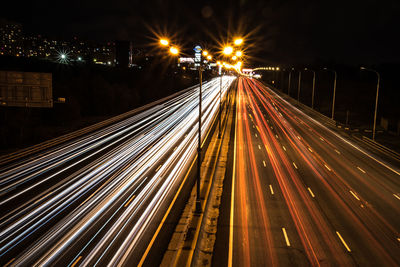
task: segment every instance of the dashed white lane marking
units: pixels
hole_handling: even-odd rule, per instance
[[[363,173],[365,174],[366,172],[361,168],[357,166],[357,170],[358,169]]]
[[[255,137],[259,137],[258,136],[255,132]]]
[[[263,159],[263,163],[264,167],[266,167],[266,163]]]
[[[285,152],[286,150],[285,146],[282,146],[284,150]]]
[[[285,228],[282,228],[282,230],[285,240],[287,246],[290,246],[290,242],[287,234]]]
[[[157,169],[156,168],[155,172],[158,172],[159,168],[160,169],[162,165],[163,164],[159,165]]]
[[[350,192],[359,202],[360,200],[360,199],[354,192],[350,190]]]
[[[329,170],[327,171],[331,171],[331,170],[325,163],[324,166]]]
[[[297,169],[298,169],[297,164],[296,166],[295,162],[293,162],[294,167]]]
[[[336,231],[337,234],[343,244],[348,252],[352,252],[351,251],[349,247],[344,240],[338,231]]]
[[[312,154],[313,150],[309,147],[308,148],[308,149]]]
[[[314,198],[315,196],[311,189],[310,188],[309,186],[308,188],[307,188],[311,196]]]
[[[324,140],[321,136],[320,139],[321,141],[325,141]]]
[[[270,192],[271,190],[271,195],[274,195],[274,191],[271,184],[270,186],[269,184]]]
[[[261,151],[261,146],[259,145],[258,146],[258,147]]]
[[[397,194],[393,194],[394,196],[395,197],[400,200],[400,198]]]
[[[335,148],[335,152],[340,155],[341,154],[340,151],[339,151],[336,149]]]

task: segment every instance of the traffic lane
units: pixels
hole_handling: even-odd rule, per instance
[[[385,254],[385,252],[383,251],[380,252],[383,254]],[[376,244],[376,240],[374,240],[375,242]],[[380,242],[381,244],[383,243],[381,242]],[[383,244],[385,244],[384,241]],[[377,249],[375,249],[375,250],[379,250]],[[390,261],[391,260],[387,261],[390,262]],[[336,177],[331,177],[334,178]],[[364,257],[367,258],[369,257]],[[393,241],[393,239],[391,240]],[[349,194],[350,196],[350,193]],[[375,226],[376,228],[376,225]],[[364,228],[364,230],[365,230],[365,229]],[[392,243],[393,243],[394,242],[392,242]],[[392,248],[392,250],[393,250],[393,249]],[[390,251],[390,250],[389,249],[389,251]],[[390,260],[390,257],[389,258]],[[393,262],[392,261],[392,263],[393,263]],[[374,249],[373,249],[373,250],[374,250]]]
[[[0,205],[3,214],[11,210],[12,214],[16,212],[16,206],[20,209],[26,207],[30,203],[38,204],[39,200],[44,202],[44,196],[48,198],[61,189],[54,190],[53,185],[57,183],[61,185],[65,183],[70,183],[72,179],[78,179],[79,171],[85,172],[87,168],[86,164],[96,160],[103,155],[107,155],[109,151],[114,151],[124,146],[125,142],[131,142],[133,138],[139,138],[145,134],[144,126],[149,125],[149,123],[142,125],[129,125],[127,128],[128,132],[124,130],[120,133],[114,134],[115,138],[110,139],[107,135],[98,142],[82,148],[83,151],[74,151],[66,153],[70,159],[69,161],[58,162],[59,158],[55,158],[53,165],[58,165],[52,170],[48,170],[49,166],[42,170],[39,165],[37,170],[27,176],[23,176],[25,172],[18,174],[19,177],[23,177],[25,181],[30,179],[29,183],[17,181],[9,185],[13,189],[2,195]],[[167,117],[163,114],[169,114],[165,112],[160,113],[156,112],[155,116],[153,116],[155,120],[151,122],[153,124],[159,122]],[[9,217],[11,213],[1,216],[2,218]],[[74,177],[64,178],[72,173]],[[37,192],[42,192],[44,193],[38,195]],[[170,110],[174,111],[176,109],[172,108]],[[76,152],[78,154],[72,154]]]
[[[250,235],[254,237],[253,245],[250,246],[251,250],[251,265],[262,265],[269,264],[276,265],[279,261],[279,265],[308,264],[310,263],[305,255],[303,246],[299,237],[287,206],[284,197],[279,189],[279,185],[274,176],[273,167],[270,162],[268,154],[260,137],[261,125],[260,128],[253,119],[254,116],[252,108],[246,107],[247,113],[242,118],[247,118],[244,123],[248,125],[246,131],[250,130],[251,134],[247,134],[246,140],[244,140],[246,153],[244,158],[248,160],[253,159],[251,172],[248,171],[246,179],[248,181],[247,194],[253,200],[248,202],[252,208],[249,212],[253,212],[250,216],[250,227],[249,231]],[[271,239],[268,244],[265,237],[260,238],[262,233]],[[266,248],[269,248],[269,258],[267,258]],[[263,220],[267,222],[262,225]],[[264,216],[260,216],[260,214],[264,213]]]
[[[209,118],[207,123],[207,116],[210,117],[209,115],[208,116],[206,111],[205,113],[204,118],[206,122],[206,125],[210,123],[210,119]],[[212,113],[215,114],[215,108],[216,105],[212,103],[209,105],[208,106],[210,106],[214,107],[214,109]],[[207,105],[205,105],[205,109],[207,107]],[[216,101],[214,100],[213,100],[214,102]],[[207,100],[206,103],[207,104]],[[207,113],[209,114],[209,112]]]
[[[356,196],[359,192],[361,196],[368,196],[368,199],[364,199],[361,206],[366,206],[371,209],[375,216],[386,228],[391,229],[391,243],[397,242],[398,230],[396,226],[400,225],[399,222],[399,207],[396,195],[397,190],[393,186],[387,178],[391,178],[395,179],[396,174],[390,173],[392,177],[387,177],[385,173],[381,171],[382,165],[374,166],[378,168],[370,167],[367,163],[360,164],[353,161],[361,161],[357,158],[353,159],[345,156],[347,154],[345,149],[339,148],[339,149],[332,145],[326,146],[329,142],[329,137],[322,138],[321,135],[311,136],[311,133],[303,128],[297,128],[301,136],[306,137],[312,145],[306,144],[310,151],[314,151],[315,155],[321,155],[325,161],[326,158],[327,166],[335,171],[346,186],[348,195],[352,191]],[[300,120],[300,124],[305,125],[301,119],[297,117],[297,121]],[[385,184],[385,180],[389,182],[389,185]],[[383,217],[380,213],[386,214]],[[350,146],[345,147],[349,150]],[[342,157],[346,157],[344,161]],[[383,218],[388,216],[388,219]],[[339,151],[344,151],[343,153]]]
[[[311,264],[319,264],[320,261],[336,262],[338,264],[351,264],[352,260],[346,255],[344,250],[338,241],[334,231],[329,223],[313,201],[301,178],[296,171],[296,166],[289,161],[282,146],[279,142],[279,136],[272,132],[261,111],[255,103],[253,107],[260,115],[255,118],[259,124],[264,126],[265,131],[271,137],[269,141],[263,141],[268,147],[268,153],[274,166],[275,175],[279,184],[280,190],[284,193],[284,198],[291,213],[291,216],[296,226],[297,231],[302,241],[307,256]],[[261,137],[266,140],[265,134],[261,134]],[[258,88],[252,88],[253,91]]]

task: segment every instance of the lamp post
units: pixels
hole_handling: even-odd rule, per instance
[[[378,101],[379,93],[380,79],[380,75],[377,71],[363,67],[361,67],[360,70],[364,70],[374,72],[377,76],[377,87],[376,92],[375,109],[374,114],[373,131],[373,138],[372,138],[375,142],[376,125],[377,111]]]
[[[293,69],[294,71],[294,69],[293,67],[290,71],[289,69],[288,85],[288,94],[290,97],[290,91],[291,77],[291,73]]]
[[[336,91],[337,74],[338,73],[334,70],[328,69],[329,68],[324,68],[324,70],[333,72],[334,74],[334,80],[333,91],[332,108],[332,112],[331,119],[334,120],[335,103]]]
[[[221,100],[222,94],[222,73],[221,69],[222,69],[221,65],[219,65],[220,82],[219,98],[220,102],[219,111],[219,130],[218,137],[220,140],[221,136],[221,125],[222,121],[221,123],[222,117],[222,98]]]
[[[301,80],[301,71],[299,71],[298,86],[298,92],[297,99],[300,103],[299,97],[300,99],[300,94]]]
[[[196,197],[196,210],[197,214],[202,212],[200,196],[200,190],[201,170],[201,149],[202,151],[201,144],[201,129],[202,109],[202,75],[203,67],[201,63],[200,62],[199,71],[199,110],[198,131],[198,158],[197,163],[198,161],[197,176]]]
[[[307,68],[305,68],[306,72],[307,70],[313,72],[313,79],[312,94],[312,102],[311,106],[313,110],[314,108],[314,101],[315,89],[315,85],[316,75],[315,71],[311,70]]]

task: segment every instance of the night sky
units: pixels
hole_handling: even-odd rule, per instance
[[[368,64],[395,63],[400,61],[399,25],[400,4],[397,0],[369,1],[350,0],[346,1],[289,1],[279,0],[202,1],[156,0],[131,1],[115,0],[111,1],[99,0],[95,1],[31,1],[27,5],[16,1],[1,9],[0,17],[23,23],[26,32],[41,34],[51,37],[71,39],[74,35],[84,39],[101,41],[116,40],[133,40],[136,45],[141,46],[149,44],[155,33],[174,36],[173,40],[187,48],[198,42],[211,46],[238,35],[246,36],[247,53],[255,65],[272,64],[308,64],[320,61],[354,64]]]

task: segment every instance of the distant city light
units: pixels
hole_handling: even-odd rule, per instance
[[[203,56],[207,56],[208,55],[208,51],[203,51]]]
[[[65,59],[66,57],[66,55],[65,54],[61,54],[60,58],[61,56],[61,59]]]
[[[82,61],[82,58],[80,57],[76,58],[79,60],[77,61]]]
[[[210,56],[209,54],[207,57],[208,60],[211,60],[212,58],[211,54]]]
[[[237,56],[234,56],[233,55],[232,60],[237,60]]]

